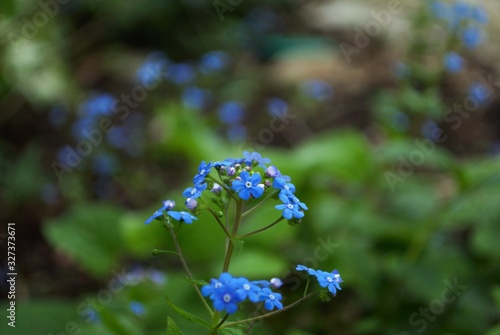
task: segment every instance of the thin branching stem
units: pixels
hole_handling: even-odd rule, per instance
[[[231,238],[233,238],[237,234],[241,220],[242,201],[243,200],[239,199],[236,202],[236,213],[233,228],[231,234]],[[228,245],[226,253],[222,272],[227,272],[229,268],[229,266],[234,249],[234,245],[232,241],[230,241]]]
[[[238,321],[230,322],[226,323],[223,327],[229,327],[234,326],[240,324],[256,321],[273,316],[280,313],[292,308],[299,304],[303,302],[316,293],[318,291],[314,291],[305,296],[291,304],[279,310],[275,310],[275,311],[258,316],[251,318]]]
[[[271,192],[269,195],[256,205],[249,209],[241,215],[244,217],[248,215],[256,209],[262,205],[268,200],[277,194],[279,192]]]
[[[194,278],[184,257],[178,240],[176,235],[172,227],[169,223],[165,222],[164,223],[164,224],[168,230],[171,236],[179,258],[184,269],[190,280],[194,280]],[[197,284],[193,283],[192,282],[193,287],[194,287],[197,294],[205,307],[208,311],[211,316],[213,315],[213,311],[212,310],[201,293],[201,292]]]
[[[206,209],[211,213],[221,227],[225,234],[227,238],[231,239],[231,236],[229,232],[224,224],[217,215],[211,208],[207,207]]]
[[[282,216],[270,224],[264,227],[248,233],[247,233],[237,237],[239,238],[243,238],[246,237],[259,233],[268,229],[272,227],[284,219]]]

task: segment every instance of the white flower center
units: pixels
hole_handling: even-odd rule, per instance
[[[275,297],[272,293],[270,296],[269,294],[269,299],[274,300],[275,298]]]
[[[284,188],[285,190],[289,190],[289,189],[288,185],[285,185]]]
[[[249,181],[248,180],[245,184],[245,185],[247,188],[251,188],[252,187],[252,183]]]
[[[244,290],[248,291],[249,289],[250,291],[250,285],[248,284],[244,284],[243,286]]]
[[[215,288],[219,288],[222,287],[222,283],[218,282],[214,285]]]
[[[196,193],[196,189],[193,189],[191,192],[192,196],[193,195]]]
[[[332,281],[333,283],[333,279],[329,276],[325,278],[327,279],[327,281],[331,283]]]
[[[231,295],[229,294],[225,294],[223,297],[224,302],[228,303],[229,302],[231,301]]]
[[[293,209],[295,207],[291,204],[289,204],[287,206],[289,209]]]
[[[202,169],[199,174],[201,175],[205,174],[205,169]]]

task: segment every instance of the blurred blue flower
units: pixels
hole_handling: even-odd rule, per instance
[[[96,121],[90,116],[84,116],[75,121],[72,126],[72,134],[74,139],[76,140],[80,140],[85,139],[85,137],[83,133],[85,130],[86,134],[96,127]]]
[[[265,158],[261,156],[261,154],[257,152],[253,152],[251,153],[247,151],[244,151],[243,154],[245,163],[249,166],[251,166],[255,164],[265,169],[267,168],[266,165],[267,164],[271,163],[271,161],[269,158]]]
[[[165,54],[161,52],[155,51],[148,55],[144,62],[136,72],[136,77],[141,85],[148,87],[162,80],[166,77],[167,73],[167,67],[169,62]]]
[[[248,171],[245,170],[240,173],[241,180],[233,180],[232,187],[234,191],[238,192],[239,197],[244,200],[249,200],[251,196],[256,199],[261,197],[263,195],[264,191],[263,187],[259,186],[259,184],[261,181],[261,177],[259,173],[255,173],[252,175],[249,174]]]
[[[205,74],[209,74],[220,71],[224,70],[230,64],[231,58],[226,52],[222,51],[212,51],[203,55],[200,61],[199,67],[201,72]]]
[[[124,126],[115,126],[111,132],[107,134],[107,140],[110,145],[116,148],[122,149],[126,147],[129,141],[129,134],[127,130]]]
[[[103,116],[111,114],[115,106],[117,99],[113,96],[109,94],[105,93],[95,93],[85,100],[80,104],[80,110],[84,116],[90,115],[88,116],[96,117]]]
[[[118,163],[115,157],[111,155],[107,154],[99,154],[94,157],[94,158],[92,167],[94,172],[97,174],[105,176],[109,176],[113,175],[116,171]]]
[[[185,88],[182,94],[182,101],[183,105],[187,108],[198,110],[205,108],[209,104],[211,97],[210,91],[194,86],[189,87]]]
[[[462,20],[467,19],[470,17],[472,7],[468,4],[462,1],[457,1],[451,7],[453,15],[458,21]]]
[[[477,23],[484,24],[488,23],[488,15],[485,9],[481,7],[478,6],[472,9],[471,18],[477,22]]]
[[[174,64],[170,66],[169,70],[169,74],[167,78],[173,83],[177,85],[181,85],[185,84],[190,83],[197,77],[195,71],[191,65],[182,63],[177,63],[179,64]]]
[[[320,101],[331,99],[333,95],[333,90],[332,86],[328,83],[322,80],[312,79],[313,80],[308,80],[303,83],[302,86],[303,91],[308,95],[313,98]]]
[[[421,133],[423,137],[429,140],[431,140],[435,142],[439,140],[436,136],[440,133],[435,130],[440,129],[436,122],[432,120],[425,120],[422,125],[421,128]]]
[[[392,124],[395,129],[402,132],[407,130],[409,126],[410,122],[408,115],[399,111],[397,111],[392,117]]]
[[[452,51],[452,52],[447,53],[444,58],[444,64],[447,71],[451,73],[458,73],[463,67],[464,61],[462,57],[458,54],[457,53]]]
[[[141,303],[136,301],[132,301],[129,305],[130,310],[135,314],[139,316],[142,315],[144,315],[146,311],[144,305]]]
[[[473,82],[469,87],[469,96],[476,98],[481,103],[485,103],[490,97],[492,93],[485,85],[479,82]]]
[[[149,277],[151,281],[158,285],[163,285],[166,281],[166,275],[162,272],[158,270],[152,269],[154,270],[149,271]]]
[[[242,121],[246,111],[242,103],[238,101],[228,101],[219,106],[218,111],[219,118],[223,123],[228,124],[236,124]]]
[[[472,49],[476,48],[477,47],[481,44],[482,40],[482,32],[480,28],[476,26],[468,26],[463,32],[461,38],[462,36],[462,41],[467,48]]]
[[[267,110],[270,115],[275,117],[279,117],[287,113],[288,106],[286,102],[283,99],[274,97],[274,98],[269,99],[267,102]]]
[[[40,191],[40,195],[44,203],[51,205],[52,205],[56,204],[59,200],[59,193],[58,189],[54,184],[50,183],[47,183],[42,186]]]
[[[243,141],[241,140],[245,139],[248,133],[247,129],[244,125],[238,124],[233,124],[235,125],[230,125],[226,132],[227,137],[229,141],[234,142]]]
[[[57,128],[63,125],[66,120],[68,119],[68,114],[69,116],[68,110],[62,105],[55,105],[49,112],[48,116],[49,122],[50,122],[52,126]]]
[[[433,1],[431,4],[431,10],[433,14],[437,17],[441,19],[445,19],[449,18],[450,14],[450,9],[449,5],[441,1]]]

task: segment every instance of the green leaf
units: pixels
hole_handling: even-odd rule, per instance
[[[199,317],[192,314],[184,310],[177,306],[167,297],[165,297],[167,302],[172,309],[181,316],[190,321],[197,324],[202,326],[208,329],[212,329],[209,323]]]
[[[182,335],[182,333],[178,327],[173,320],[169,317],[167,323],[167,335]]]
[[[191,279],[187,277],[185,277],[185,280],[191,283],[193,283],[199,286],[204,286],[209,284],[209,283],[203,280]]]
[[[239,328],[233,327],[228,327],[226,328],[221,328],[219,332],[219,334],[224,335],[242,335],[246,334]]]
[[[231,241],[234,247],[234,250],[235,254],[239,254],[243,249],[243,246],[245,242],[239,239],[233,238],[232,237]]]
[[[43,232],[47,240],[59,251],[75,260],[85,268],[91,274],[98,278],[109,275],[110,270],[117,267],[123,254],[123,241],[120,234],[118,221],[121,214],[121,209],[115,206],[104,204],[83,204],[74,206],[59,218],[47,220],[43,226]]]

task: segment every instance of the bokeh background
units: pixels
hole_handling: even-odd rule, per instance
[[[230,268],[233,274],[257,279],[280,277],[286,282],[281,291],[290,303],[302,294],[293,265],[304,262],[328,270],[338,268],[344,280],[341,292],[328,304],[312,299],[255,327],[253,334],[311,335],[316,334],[500,334],[500,127],[498,91],[500,87],[499,3],[495,1],[381,1],[343,0],[307,1],[182,0],[178,1],[2,0],[0,7],[0,217],[2,334],[165,334],[167,317],[172,317],[190,335],[204,332],[178,316],[166,303],[165,296],[194,313],[203,313],[174,256],[151,256],[151,250],[173,248],[166,231],[157,224],[144,225],[144,220],[168,198],[182,204],[182,191],[188,187],[200,161],[242,156],[244,150],[260,152],[294,180],[299,198],[310,207],[301,223],[293,227],[283,224],[249,240]],[[221,236],[213,221],[203,216],[179,236],[196,278],[207,280],[218,275],[221,267]],[[6,222],[16,222],[16,329],[7,326]],[[255,222],[266,222],[276,212],[272,207],[255,214]],[[252,308],[244,308],[238,316],[252,315]],[[317,257],[318,248],[329,255]]]

